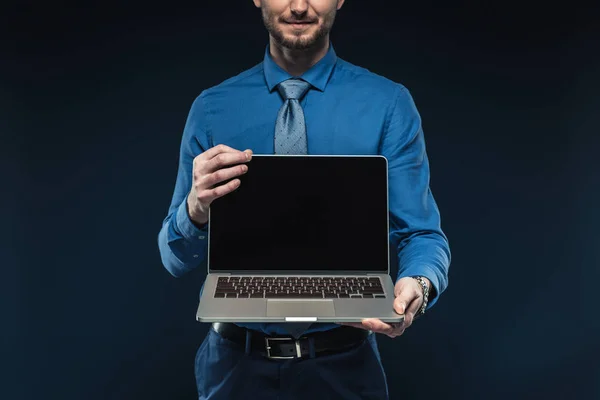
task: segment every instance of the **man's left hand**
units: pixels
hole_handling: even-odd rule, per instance
[[[423,291],[420,284],[414,279],[410,277],[405,277],[398,280],[394,288],[395,300],[393,304],[394,310],[399,314],[404,314],[404,318],[403,322],[390,324],[374,318],[365,319],[360,323],[342,323],[340,324],[370,330],[376,333],[381,333],[393,338],[402,335],[404,332],[412,323],[416,314],[423,304]],[[431,282],[426,278],[424,278],[429,288],[431,289]]]

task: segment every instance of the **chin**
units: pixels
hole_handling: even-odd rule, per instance
[[[322,31],[318,25],[305,30],[295,30],[288,27],[279,25],[276,29],[271,29],[270,32],[276,41],[283,47],[293,50],[306,50],[315,46],[323,35],[320,34]]]
[[[315,41],[311,40],[310,41],[306,40],[300,40],[296,38],[292,40],[287,40],[282,43],[284,47],[294,50],[305,50],[310,48],[314,46],[315,45]]]
[[[285,40],[291,42],[314,42],[314,35],[308,35],[302,34],[304,35],[287,35],[285,36]]]
[[[307,49],[315,45],[317,41],[316,35],[312,34],[303,34],[301,35],[287,34],[282,36],[282,40],[280,41],[283,46],[291,49],[300,50]]]

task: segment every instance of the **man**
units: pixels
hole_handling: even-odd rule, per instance
[[[264,357],[264,336],[288,335],[286,324],[214,324],[195,356],[199,399],[236,399],[240,398],[283,399],[388,399],[387,383],[373,332],[400,337],[416,316],[432,306],[446,287],[450,256],[447,239],[441,230],[438,210],[429,188],[429,170],[420,118],[408,90],[402,86],[338,58],[330,42],[329,33],[344,0],[253,0],[261,11],[270,40],[262,63],[202,93],[192,105],[184,130],[180,153],[180,164],[173,199],[159,236],[161,256],[166,269],[176,277],[202,265],[206,258],[208,212],[211,202],[230,193],[240,185],[238,177],[252,167],[252,154],[382,154],[389,161],[390,240],[398,265],[394,309],[405,316],[403,324],[392,326],[379,320],[366,320],[361,324],[314,324],[306,328],[303,337],[312,346],[310,356],[288,360],[275,360]],[[356,196],[368,196],[363,182],[356,182]],[[348,218],[362,218],[359,210]]]

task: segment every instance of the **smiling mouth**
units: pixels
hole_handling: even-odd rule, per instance
[[[296,21],[290,20],[292,21],[284,21],[284,23],[292,25],[308,25],[313,24],[317,21]]]
[[[314,24],[315,23],[309,22],[284,22],[288,25],[296,29],[304,29]]]

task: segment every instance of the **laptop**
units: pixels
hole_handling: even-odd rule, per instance
[[[359,322],[364,318],[378,318],[387,322],[400,322],[404,317],[393,310],[394,286],[390,274],[387,158],[379,156],[253,155],[246,174],[240,177],[241,184],[235,191],[213,201],[209,210],[208,271],[195,318],[201,322],[273,323],[287,322]]]

